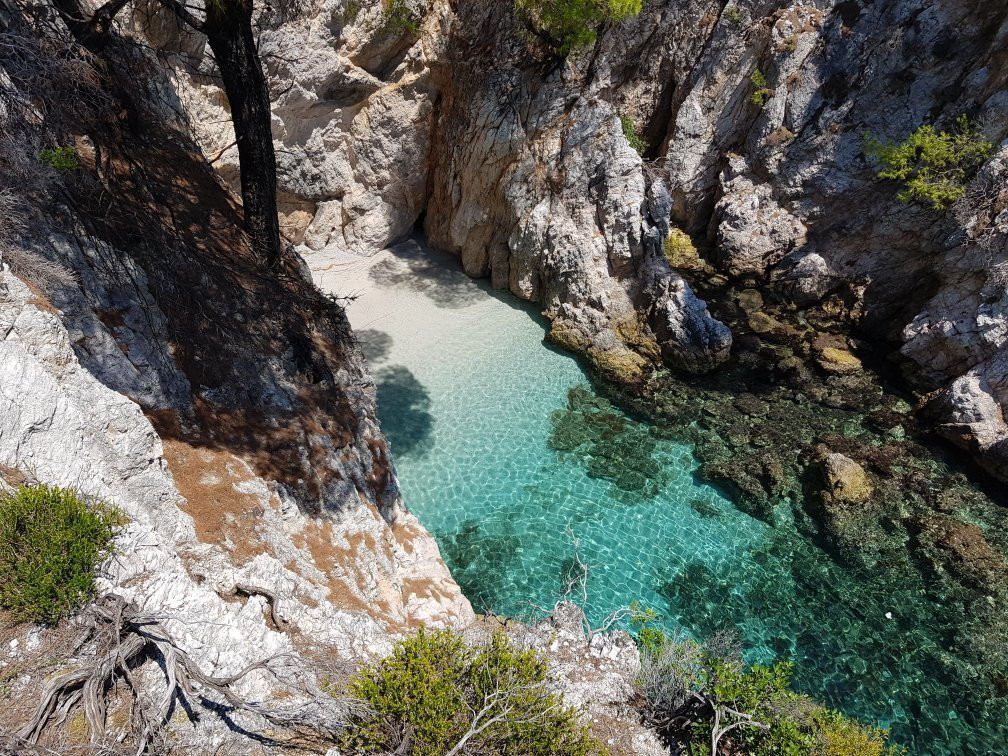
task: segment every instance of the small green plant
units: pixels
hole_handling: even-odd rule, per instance
[[[630,146],[641,155],[643,156],[649,146],[639,135],[632,119],[627,116],[620,115],[620,120],[623,132]]]
[[[44,149],[40,151],[39,156],[40,162],[60,172],[67,172],[75,170],[79,167],[79,159],[75,147],[71,146],[63,146],[52,149]]]
[[[112,552],[112,540],[123,519],[118,513],[99,504],[89,504],[71,490],[43,485],[21,486],[12,493],[0,495],[0,604],[20,620],[51,623],[87,601],[93,593],[96,567]]]
[[[763,107],[767,99],[773,96],[774,90],[767,87],[767,81],[764,74],[757,68],[750,76],[750,82],[756,88],[750,98],[752,103],[759,107]]]
[[[358,16],[361,9],[360,4],[357,0],[347,0],[347,1],[342,14],[342,25],[346,26],[354,23]]]
[[[581,756],[606,752],[579,721],[575,710],[563,706],[562,698],[547,689],[548,664],[535,652],[516,647],[500,632],[482,645],[470,648],[457,633],[448,630],[429,632],[422,629],[418,634],[397,644],[391,656],[358,672],[349,684],[349,693],[369,705],[370,713],[358,717],[347,726],[340,745],[346,753],[388,753],[397,738],[408,731],[411,735],[411,753],[417,756],[443,756],[461,753],[527,753]]]
[[[640,13],[643,0],[515,0],[515,7],[518,16],[534,36],[547,44],[556,55],[564,57],[577,49],[589,46],[595,42],[599,30],[606,26],[615,24]]]
[[[400,36],[417,34],[419,30],[419,21],[406,0],[383,0],[383,9],[381,30],[384,34]]]
[[[736,5],[732,4],[725,7],[723,14],[725,19],[732,25],[737,26],[743,22],[743,15],[741,9]]]
[[[991,153],[993,145],[962,114],[951,131],[938,131],[931,125],[922,125],[900,143],[882,142],[866,132],[864,139],[864,152],[878,164],[877,175],[882,178],[898,180],[904,182],[904,189],[897,194],[897,199],[904,202],[913,200],[928,204],[935,210],[942,211],[966,193],[964,185],[968,171],[980,165]]]

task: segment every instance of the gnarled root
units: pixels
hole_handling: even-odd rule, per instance
[[[34,714],[16,735],[26,744],[35,744],[46,727],[62,724],[76,706],[81,705],[92,742],[100,741],[105,736],[107,692],[118,680],[124,681],[132,693],[132,720],[140,754],[164,730],[176,699],[183,699],[192,709],[214,700],[234,710],[251,713],[274,725],[296,732],[332,737],[340,730],[347,717],[344,703],[305,691],[312,699],[309,704],[302,703],[289,710],[281,710],[246,701],[233,691],[232,686],[254,670],[274,671],[270,665],[281,661],[285,656],[272,657],[249,665],[230,677],[213,677],[202,672],[192,658],[179,648],[168,633],[155,618],[143,615],[118,595],[106,595],[85,611],[89,626],[77,643],[76,649],[93,640],[97,645],[96,657],[83,667],[59,676],[46,685]],[[166,689],[156,707],[145,706],[140,684],[133,670],[150,657],[157,660],[165,675]]]

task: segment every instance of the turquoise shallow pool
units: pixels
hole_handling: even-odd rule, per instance
[[[976,722],[977,713],[957,710],[958,694],[942,670],[956,660],[942,645],[942,622],[913,581],[853,579],[785,521],[773,528],[737,510],[720,492],[698,480],[690,449],[625,416],[593,393],[575,360],[542,344],[544,324],[530,308],[468,280],[447,261],[409,245],[354,270],[382,287],[380,295],[366,291],[347,309],[376,376],[381,423],[391,442],[404,497],[426,527],[434,533],[455,576],[477,610],[529,617],[532,603],[550,604],[563,583],[577,538],[582,559],[592,567],[589,585],[590,610],[595,617],[636,600],[701,638],[723,628],[737,628],[753,662],[788,658],[798,663],[796,683],[803,690],[858,717],[887,726],[916,753],[1002,753],[1003,724]],[[983,740],[972,739],[979,729],[987,731]]]

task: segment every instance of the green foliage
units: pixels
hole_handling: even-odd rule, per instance
[[[675,692],[690,690],[703,694],[718,704],[747,714],[767,726],[767,730],[746,726],[735,729],[721,741],[725,753],[744,753],[759,756],[900,756],[905,750],[889,744],[887,731],[859,723],[836,711],[817,704],[810,698],[791,689],[792,663],[747,666],[738,657],[714,646],[705,647],[692,640],[671,637],[661,628],[649,624],[640,630],[637,640],[642,656],[642,677],[651,671],[643,692],[653,706],[654,693],[669,695],[671,701],[685,701],[688,697]],[[681,735],[695,754],[710,754],[711,723],[701,721]],[[669,687],[653,678],[655,669],[668,678],[675,678]]]
[[[63,146],[53,149],[43,149],[39,154],[39,160],[44,164],[60,172],[65,172],[76,170],[79,166],[79,159],[75,147],[71,146]]]
[[[385,753],[392,745],[392,732],[411,732],[413,754],[420,756],[440,756],[452,750],[474,723],[474,714],[490,703],[480,719],[481,724],[500,717],[469,740],[465,753],[527,753],[583,756],[605,752],[579,722],[575,710],[562,706],[562,698],[546,689],[548,669],[545,660],[533,651],[517,648],[500,632],[482,646],[470,647],[457,634],[447,630],[430,632],[421,629],[417,635],[398,644],[390,657],[357,673],[350,683],[349,693],[368,704],[372,712],[351,722],[342,739],[341,748],[350,753]]]
[[[660,628],[648,625],[640,629],[637,638],[637,644],[642,654],[648,654],[654,657],[659,655],[667,640],[667,636],[664,630]]]
[[[640,13],[643,0],[515,0],[515,6],[518,16],[536,36],[549,44],[555,54],[563,57],[577,49],[593,45],[599,29],[607,25],[615,24]]]
[[[357,18],[361,9],[360,3],[356,0],[348,0],[344,8],[342,15],[342,25],[346,26],[352,24]]]
[[[0,496],[0,605],[10,610],[18,620],[51,623],[88,600],[93,592],[95,569],[112,551],[112,540],[122,519],[116,512],[99,505],[88,506],[78,495],[67,489],[40,485],[20,487],[10,494]]]
[[[725,7],[723,15],[727,21],[733,25],[737,26],[741,24],[743,20],[743,15],[741,10],[738,6],[733,4]]]
[[[381,32],[387,35],[394,35],[401,36],[418,34],[420,18],[417,18],[406,0],[382,0],[383,8]]]
[[[626,116],[621,115],[620,120],[623,132],[630,146],[641,155],[643,156],[649,146],[639,135],[632,119]]]
[[[896,197],[902,202],[914,200],[929,204],[934,210],[942,211],[965,193],[964,182],[969,170],[981,164],[991,153],[993,146],[969,122],[966,116],[962,114],[951,131],[937,131],[932,125],[924,124],[900,143],[883,142],[865,133],[864,152],[878,163],[878,177],[902,181],[905,187]]]
[[[751,102],[759,107],[763,106],[768,98],[773,96],[774,90],[767,87],[767,81],[764,74],[757,68],[750,76],[750,82],[756,88],[751,97]]]

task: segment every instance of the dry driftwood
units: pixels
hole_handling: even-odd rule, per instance
[[[90,625],[77,643],[78,649],[90,641],[97,642],[97,654],[80,668],[59,676],[46,685],[34,714],[15,735],[25,743],[35,744],[45,728],[63,723],[75,707],[81,706],[91,739],[95,743],[104,737],[108,690],[119,680],[124,681],[132,693],[132,720],[139,754],[161,734],[171,715],[174,703],[181,698],[192,708],[205,707],[211,702],[258,716],[270,724],[297,732],[333,737],[346,721],[345,703],[315,696],[311,704],[301,704],[289,710],[281,710],[246,701],[234,692],[233,685],[256,669],[276,673],[270,666],[281,661],[284,656],[272,657],[249,665],[233,676],[221,677],[209,676],[180,648],[157,620],[141,613],[119,596],[108,595],[101,598],[85,612]],[[155,707],[149,707],[134,670],[148,658],[157,659],[165,677],[166,690]]]

